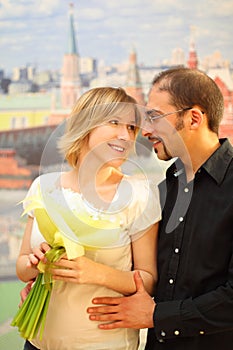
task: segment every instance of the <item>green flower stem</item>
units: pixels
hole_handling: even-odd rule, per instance
[[[58,261],[65,253],[65,248],[60,246],[55,247],[50,249],[45,255],[47,259],[46,269],[45,273],[39,273],[35,282],[32,288],[23,304],[16,314],[11,323],[12,326],[17,326],[20,333],[23,338],[30,340],[36,337],[39,330],[40,330],[39,336],[41,341],[43,334],[47,312],[51,295],[52,286],[51,279],[51,274],[47,271],[53,263]]]
[[[43,313],[41,319],[41,325],[39,337],[41,341],[42,340],[45,324],[47,312],[48,308],[51,295],[51,293],[48,293],[47,296],[44,307]]]
[[[12,326],[17,326],[23,338],[28,339],[33,339],[36,334],[34,331],[34,329],[37,324],[37,315],[40,314],[42,306],[43,308],[44,298],[48,292],[42,282],[43,274],[39,274],[35,283],[28,296],[22,306],[19,310],[12,322]]]
[[[46,258],[49,263],[46,264],[46,268],[44,273],[43,280],[47,289],[51,290],[52,288],[52,283],[51,285],[52,280],[51,275],[48,271],[52,264],[53,263],[59,261],[61,257],[65,254],[65,248],[61,246],[56,246],[52,248],[45,253]]]
[[[30,330],[30,334],[26,333],[25,332],[25,337],[28,339],[33,339],[37,333],[39,329],[41,322],[41,317],[43,313],[44,309],[44,305],[48,294],[49,293],[51,292],[49,291],[43,286],[43,290],[41,295],[40,293],[40,300],[39,307],[36,313],[36,315],[32,329]]]
[[[21,307],[16,314],[11,324],[13,326],[15,326],[22,323],[25,316],[25,314],[27,314],[29,307],[32,302],[34,298],[34,294],[38,292],[37,291],[41,282],[42,276],[43,275],[39,274],[36,281],[26,299]]]
[[[38,279],[36,282],[34,287],[36,287],[31,296],[30,306],[27,311],[24,318],[22,320],[21,330],[24,330],[27,326],[29,323],[29,321],[32,325],[34,323],[35,313],[37,311],[39,304],[41,296],[41,287],[43,287],[41,284],[42,274],[39,274]]]

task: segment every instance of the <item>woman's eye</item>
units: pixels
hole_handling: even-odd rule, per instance
[[[119,125],[119,121],[117,120],[110,120],[109,123],[113,125]]]
[[[130,125],[128,125],[128,130],[131,131],[135,132],[136,130],[136,126],[132,124]]]

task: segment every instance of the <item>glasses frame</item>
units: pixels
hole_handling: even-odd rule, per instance
[[[144,115],[144,120],[147,121],[149,121],[151,123],[156,120],[159,119],[163,118],[170,115],[182,112],[189,110],[190,110],[194,107],[185,107],[187,108],[180,109],[176,111],[166,113],[154,116],[150,116],[151,113],[156,112],[156,110],[152,109],[146,112],[145,117]]]

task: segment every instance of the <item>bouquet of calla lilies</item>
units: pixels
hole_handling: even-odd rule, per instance
[[[120,232],[121,222],[120,215],[99,214],[96,210],[89,210],[80,195],[74,192],[67,190],[63,194],[62,189],[55,189],[52,191],[44,191],[43,194],[39,185],[38,186],[36,195],[25,198],[26,208],[22,215],[32,211],[37,222],[39,229],[45,240],[52,248],[45,253],[47,263],[40,261],[37,266],[39,273],[33,286],[27,297],[13,319],[11,325],[17,327],[22,337],[29,340],[33,339],[39,334],[40,339],[42,339],[50,297],[54,283],[49,272],[49,268],[63,256],[66,255],[68,259],[74,259],[85,254],[85,247],[104,247],[111,246],[118,241]]]

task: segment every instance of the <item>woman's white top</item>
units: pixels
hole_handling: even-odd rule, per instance
[[[76,210],[78,205],[84,207],[91,216],[95,215],[98,220],[103,216],[109,215],[111,221],[115,215],[121,215],[121,224],[118,231],[117,240],[104,246],[92,245],[91,247],[85,246],[85,257],[119,270],[126,271],[132,270],[132,260],[131,241],[140,237],[153,224],[161,219],[161,213],[158,190],[157,186],[152,184],[144,178],[140,179],[135,176],[125,178],[120,184],[113,200],[107,211],[97,210],[83,199],[79,193],[57,186],[61,173],[51,173],[42,175],[35,179],[27,194],[28,202],[32,195],[36,193],[38,185],[44,190],[54,194],[54,198],[61,202],[65,199],[72,210]],[[55,282],[48,309],[43,339],[36,338],[31,341],[33,345],[42,350],[104,350],[137,350],[139,339],[139,330],[129,329],[100,330],[97,322],[89,320],[89,316],[86,311],[88,307],[93,306],[92,299],[99,296],[120,296],[121,294],[103,286],[91,284],[59,283]],[[32,247],[37,246],[45,240],[40,232],[35,217],[30,241]],[[33,210],[28,214],[34,216]],[[135,309],[135,315],[139,312]],[[104,234],[108,235],[107,229]]]

